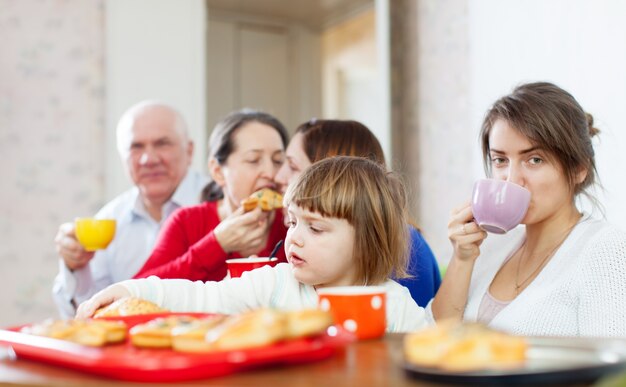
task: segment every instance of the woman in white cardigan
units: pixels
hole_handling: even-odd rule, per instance
[[[596,170],[591,139],[599,131],[593,127],[593,120],[569,93],[551,83],[532,83],[519,86],[510,94],[496,101],[486,115],[480,132],[486,171],[493,178],[512,181],[531,191],[531,202],[521,226],[503,236],[487,235],[474,221],[469,202],[453,211],[447,230],[455,251],[440,289],[428,309],[431,318],[478,321],[515,334],[601,337],[610,336],[626,337],[626,234],[603,221],[594,219],[576,208],[576,198],[595,183]]]

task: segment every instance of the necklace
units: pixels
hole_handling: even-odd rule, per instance
[[[565,234],[563,238],[557,243],[541,261],[539,265],[524,279],[520,283],[519,278],[521,262],[524,257],[526,250],[526,242],[525,240],[517,264],[515,280],[515,291],[518,296],[521,291],[521,288],[527,284],[545,265],[548,260],[552,257],[564,242],[567,238],[573,229],[578,223],[579,218],[572,226],[567,229]]]

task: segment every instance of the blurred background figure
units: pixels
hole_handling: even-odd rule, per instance
[[[203,191],[201,204],[180,209],[167,221],[150,257],[134,278],[142,278],[154,275],[160,278],[178,278],[207,281],[219,281],[227,275],[226,260],[254,255],[267,257],[278,242],[284,239],[287,230],[283,223],[282,211],[262,211],[259,207],[249,212],[244,212],[241,202],[255,192],[263,188],[276,189],[275,176],[284,161],[285,148],[288,141],[287,131],[280,121],[267,113],[246,109],[230,113],[218,122],[213,131],[209,143],[209,157],[208,164],[211,180]],[[284,250],[280,248],[277,257],[285,261]]]
[[[76,239],[74,223],[65,223],[60,226],[55,241],[57,251],[59,255],[59,273],[55,279],[53,289],[54,298],[61,314],[66,317],[73,316],[77,304],[109,285],[132,277],[144,263],[151,251],[164,220],[177,208],[198,203],[201,191],[207,182],[207,178],[189,169],[193,150],[193,143],[188,136],[186,124],[181,114],[171,107],[159,102],[143,101],[129,108],[120,119],[117,128],[117,147],[124,169],[134,186],[108,203],[96,214],[95,218],[108,218],[117,220],[117,231],[114,239],[106,249],[95,252],[87,252]]]
[[[379,142],[372,132],[365,126],[357,121],[345,120],[320,120],[312,119],[298,127],[286,151],[286,161],[276,177],[276,181],[281,185],[283,191],[286,191],[288,185],[293,184],[304,170],[315,162],[334,156],[354,156],[365,157],[382,165],[386,165],[383,151]],[[396,279],[399,283],[409,289],[414,300],[421,306],[425,306],[434,296],[441,282],[441,278],[437,262],[430,248],[415,225],[409,225],[410,231],[410,254],[407,272],[411,277]]]

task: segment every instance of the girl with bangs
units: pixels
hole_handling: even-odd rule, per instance
[[[285,152],[285,161],[275,176],[275,180],[282,192],[286,192],[287,187],[295,182],[302,172],[312,164],[326,158],[337,156],[352,156],[365,157],[386,167],[385,157],[381,144],[369,128],[357,121],[351,120],[321,119],[312,119],[298,126]],[[436,293],[441,283],[441,277],[437,261],[430,247],[417,226],[409,218],[409,241],[410,253],[405,277],[392,277],[399,283],[408,288],[413,298],[419,306],[426,306]]]
[[[316,289],[335,286],[374,285],[385,287],[387,300],[387,332],[405,332],[417,330],[425,326],[424,310],[415,303],[407,289],[389,278],[404,276],[408,254],[408,236],[404,187],[397,177],[375,162],[363,158],[342,156],[325,159],[308,168],[287,191],[284,199],[288,212],[289,228],[285,242],[285,252],[288,262],[273,267],[267,266],[245,273],[239,278],[226,279],[220,282],[208,282],[181,280],[162,280],[156,277],[120,282],[100,292],[79,307],[77,317],[84,318],[92,316],[97,309],[123,297],[132,296],[146,299],[172,311],[233,314],[264,307],[286,310],[294,310],[317,307],[318,299]]]

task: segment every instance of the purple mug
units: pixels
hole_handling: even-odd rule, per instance
[[[505,180],[487,179],[482,179],[475,182],[473,190],[471,205],[475,222],[483,229],[489,232],[499,234],[503,234],[514,228],[522,221],[529,207],[531,195],[530,191],[523,187]]]

